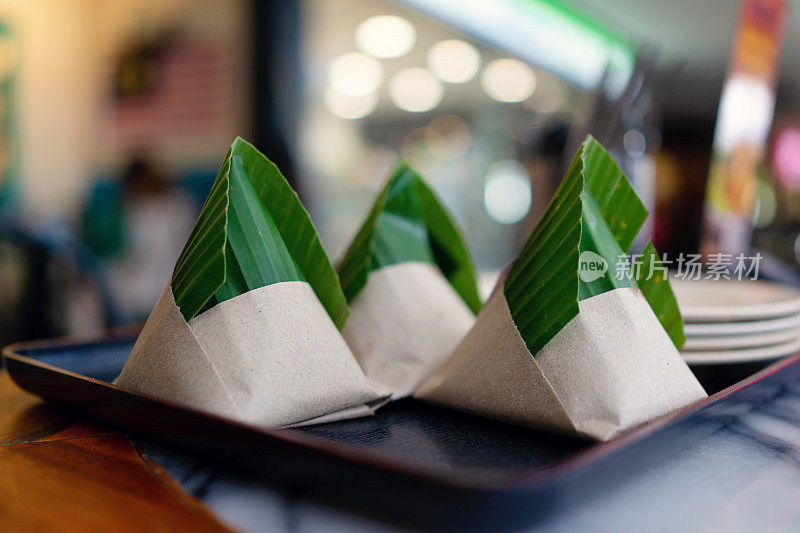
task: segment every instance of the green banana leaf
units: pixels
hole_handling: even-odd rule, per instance
[[[680,348],[684,341],[681,318],[667,278],[644,280],[641,268],[636,278],[629,265],[617,263],[630,248],[647,215],[647,210],[614,160],[595,139],[589,136],[581,146],[566,175],[544,215],[523,247],[506,280],[504,290],[512,317],[530,352],[535,355],[579,312],[578,301],[618,288],[638,286],[676,347]],[[605,263],[606,268],[595,275],[581,276],[581,262],[595,259]],[[651,263],[660,267],[660,260],[651,244],[643,256],[649,272]]]
[[[450,215],[418,174],[411,169],[404,161],[400,161],[374,203],[365,221],[347,251],[339,267],[339,274],[347,301],[351,302],[366,284],[369,272],[394,264],[413,261],[435,264],[468,306],[476,313],[482,305],[478,294],[474,267],[463,240]]]
[[[683,327],[683,320],[680,313],[677,302],[671,287],[661,260],[653,244],[649,242],[642,252],[642,259],[634,270],[636,282],[659,320],[677,347],[681,349],[686,339]]]
[[[314,226],[296,194],[274,164],[244,139],[236,138],[225,158],[206,202],[173,271],[171,286],[176,303],[187,321],[218,303],[263,286],[286,281],[307,281],[336,325],[341,329],[349,312],[338,278],[320,242]]]

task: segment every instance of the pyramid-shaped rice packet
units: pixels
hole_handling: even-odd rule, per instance
[[[636,269],[618,261],[628,251],[648,213],[624,175],[608,153],[590,136],[582,145],[556,195],[514,263],[504,273],[478,317],[475,325],[444,365],[414,395],[419,398],[498,419],[604,441],[629,428],[678,409],[707,396],[677,351],[685,339],[678,307],[655,249],[649,243]]]
[[[450,216],[423,180],[405,162],[400,162],[379,195],[339,267],[339,273],[351,312],[342,332],[367,376],[391,389],[395,398],[409,395],[421,382],[443,363],[473,324],[480,305],[472,262],[463,241]]]
[[[389,393],[376,390],[363,373],[339,331],[349,312],[336,274],[320,243],[315,228],[298,198],[274,164],[243,139],[237,138],[230,148],[196,224],[174,268],[173,275],[145,325],[116,383],[120,386],[255,425],[270,427],[334,420],[370,413]]]

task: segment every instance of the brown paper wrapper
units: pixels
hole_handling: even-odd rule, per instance
[[[607,440],[632,427],[681,408],[707,396],[681,357],[641,293],[637,288],[618,289],[581,301],[579,314],[562,329],[535,357],[529,352],[512,319],[502,288],[502,280],[480,313],[475,325],[449,359],[414,395],[421,399],[486,416],[528,426],[577,435],[596,440]]]
[[[378,390],[366,378],[345,342],[307,282],[283,282],[259,288],[218,304],[187,323],[175,304],[170,285],[166,287],[143,329],[116,383],[120,386],[261,427],[273,427],[330,421],[369,414],[389,395],[388,391]]]
[[[393,393],[393,398],[408,396],[435,370],[440,367],[476,321],[474,315],[435,265],[416,262],[405,262],[381,268],[370,273],[367,283],[351,304],[350,314],[342,333],[364,371],[369,378],[388,387]]]

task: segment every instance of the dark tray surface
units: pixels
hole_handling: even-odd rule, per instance
[[[405,399],[390,404],[378,410],[373,416],[282,431],[298,432],[322,445],[335,445],[367,451],[402,463],[413,464],[428,472],[470,474],[470,478],[504,478],[539,465],[546,465],[592,446],[592,442],[515,426],[423,403],[413,399]],[[132,339],[122,339],[113,341],[45,347],[20,350],[21,355],[66,371],[108,384],[118,375],[132,347]]]
[[[501,508],[522,502],[526,512],[537,513],[556,508],[564,500],[603,490],[640,471],[651,469],[725,427],[736,423],[743,413],[742,405],[778,408],[785,402],[800,402],[800,356],[790,357],[682,412],[639,427],[607,443],[594,443],[505,424],[412,400],[402,400],[379,410],[375,416],[296,429],[263,431],[136,394],[108,385],[120,370],[132,346],[132,335],[88,343],[33,343],[5,349],[9,374],[24,388],[54,402],[75,408],[142,434],[184,447],[209,444],[215,460],[240,461],[245,469],[306,490],[331,489],[335,499],[344,497],[361,505],[374,500],[374,505],[399,515],[424,514],[437,519],[454,508],[465,522],[478,510],[489,510],[489,506],[474,507],[471,503],[476,495],[506,494],[502,500],[491,497]]]

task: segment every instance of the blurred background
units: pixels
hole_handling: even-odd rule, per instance
[[[779,0],[401,0],[0,0],[0,345],[17,340],[68,334],[80,335],[144,319],[161,293],[231,140],[241,134],[277,163],[308,207],[331,257],[338,260],[398,156],[405,158],[429,181],[459,222],[489,289],[495,273],[513,258],[543,212],[581,140],[590,132],[614,153],[652,213],[639,239],[639,247],[651,239],[667,258],[697,252],[762,252],[766,274],[796,283],[800,253],[800,16],[792,3]]]

